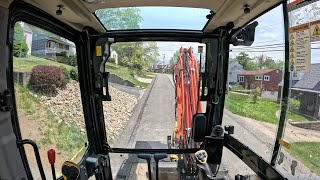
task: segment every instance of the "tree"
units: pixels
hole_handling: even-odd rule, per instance
[[[128,43],[116,43],[112,45],[112,49],[119,53],[118,54],[119,64],[125,66],[136,69],[141,70],[145,67],[148,68],[152,66],[152,65],[156,60],[159,55],[158,48],[156,42],[145,42],[147,43],[139,42],[130,42]]]
[[[112,45],[112,49],[118,53],[119,64],[125,66],[136,69],[141,70],[144,68],[148,68],[152,66],[156,61],[159,55],[158,48],[156,42],[131,42],[127,43],[116,43]],[[140,10],[137,8],[110,8],[108,9],[101,9],[96,11],[96,14],[99,18],[101,22],[105,25],[107,29],[139,29],[140,27],[139,23],[143,20],[139,13]]]
[[[246,54],[248,53],[242,52],[237,56],[236,55],[235,61],[236,61],[241,65],[242,65],[245,70],[254,70],[258,69],[258,65],[254,62],[253,63],[253,59],[248,56],[250,55]]]
[[[26,43],[26,40],[23,33],[23,30],[20,24],[18,23],[15,24],[14,33],[13,51],[13,55],[16,57],[25,57],[29,49]]]
[[[266,56],[262,54],[262,55],[256,57],[257,61],[257,64],[260,69],[281,69],[282,71],[283,67],[283,62],[281,61],[277,61],[270,57]]]
[[[266,60],[268,57],[262,54],[261,55],[256,57],[257,61],[257,62],[259,69],[264,69],[266,64]]]
[[[177,50],[173,55],[170,60],[170,65],[175,65],[177,62],[177,60],[180,55],[180,50]]]
[[[137,8],[131,7],[129,8],[110,8],[97,10],[96,13],[97,16],[103,24],[108,30],[123,29],[138,29],[140,28],[139,23],[143,20],[139,13],[141,11]]]

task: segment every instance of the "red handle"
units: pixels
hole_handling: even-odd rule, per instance
[[[55,163],[56,157],[55,150],[53,149],[51,149],[47,151],[48,159],[50,164],[53,165]]]

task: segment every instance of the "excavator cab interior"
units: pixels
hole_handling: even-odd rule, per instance
[[[294,72],[300,72],[305,66],[296,66],[292,61],[299,63],[306,60],[305,56],[295,59],[291,54],[307,43],[311,44],[309,39],[300,42],[306,25],[295,19],[295,25],[289,17],[295,18],[296,10],[310,6],[316,10],[318,1],[244,0],[239,1],[227,0],[203,0],[199,1],[189,0],[162,1],[150,0],[60,0],[54,1],[32,0],[2,0],[0,4],[0,50],[2,54],[0,72],[0,179],[61,179],[74,180],[97,179],[101,180],[122,179],[271,179],[280,179],[319,178],[317,170],[306,171],[302,176],[297,176],[295,172],[296,166],[301,167],[295,160],[291,160],[283,149],[290,148],[290,144],[284,140],[290,97],[291,77]],[[36,51],[41,42],[40,36],[54,33],[63,38],[46,38],[48,47],[45,51],[74,48],[77,77],[79,88],[69,91],[79,91],[81,98],[78,105],[84,120],[82,130],[87,143],[81,145],[82,156],[65,160],[59,158],[60,154],[51,149],[46,153],[42,152],[38,141],[23,137],[21,127],[26,126],[29,132],[43,128],[30,125],[18,115],[21,107],[32,106],[18,99],[23,97],[16,92],[24,89],[18,85],[15,78],[23,78],[23,72],[16,73],[16,49],[20,50],[20,59],[23,45],[17,48],[15,35],[18,21],[26,23],[31,27],[39,27],[44,31],[36,31],[35,28],[23,29],[25,39],[28,44],[28,32],[33,33],[32,38],[37,39],[37,45],[33,41],[31,51]],[[144,46],[165,42],[182,42],[186,45],[177,49],[177,56],[168,76],[172,84],[174,106],[168,106],[175,114],[172,129],[161,123],[161,128],[166,128],[170,133],[160,137],[162,142],[151,141],[161,136],[155,124],[151,129],[143,131],[136,130],[143,123],[141,113],[137,113],[137,123],[130,128],[119,128],[121,145],[117,146],[112,141],[112,134],[104,120],[110,114],[105,112],[105,104],[114,101],[111,88],[112,68],[106,65],[117,57],[112,52],[120,43],[135,43]],[[225,106],[230,106],[225,101],[232,88],[229,82],[230,54],[240,50],[249,52],[260,51],[262,46],[250,47],[257,40],[256,29],[262,25],[255,19],[276,8],[282,16],[273,18],[281,21],[283,45],[263,46],[267,48],[277,47],[284,55],[283,67],[273,71],[281,76],[281,91],[278,95],[277,115],[272,136],[272,142],[268,144],[267,157],[255,151],[258,146],[265,147],[264,141],[260,144],[247,138],[247,143],[239,140],[239,133],[245,140],[247,136],[242,129],[225,120]],[[156,28],[144,25],[140,28],[128,26],[117,29],[109,28],[109,23],[117,23],[117,21],[105,21],[106,15],[100,12],[101,9],[128,8],[126,7],[160,7],[169,9],[163,13],[173,13],[170,9],[176,7],[206,9],[203,27],[193,23],[188,16],[198,15],[189,12],[179,27],[162,28],[162,25],[171,25],[160,20]],[[231,152],[233,159],[243,163],[238,168],[248,167],[255,175],[237,174],[228,175],[228,171],[221,166],[226,149]],[[155,81],[165,81],[156,75],[141,98],[148,100],[151,89],[156,87]],[[31,165],[26,148],[31,148],[36,166]],[[248,128],[265,124],[246,123],[244,118],[242,128]],[[144,164],[143,175],[134,174],[142,161]],[[60,105],[54,102],[54,96],[40,101],[51,103],[50,106]],[[132,145],[131,140],[141,134],[147,134],[151,134],[145,139],[136,139]],[[135,107],[135,111],[146,112],[146,102],[139,107]],[[312,167],[317,167],[320,159],[315,156]],[[67,131],[60,124],[58,134],[63,134]],[[308,28],[314,27],[319,29],[317,22],[309,24]],[[290,42],[292,34],[295,39],[296,47]],[[238,83],[244,82],[245,75],[238,78]],[[189,43],[197,43],[197,48],[190,48]],[[294,55],[298,57],[305,52],[305,49]],[[123,15],[118,21],[132,17]],[[191,27],[184,26],[187,21],[191,21]],[[264,81],[269,81],[271,76],[264,76]],[[36,96],[31,90],[27,97]],[[316,28],[313,35],[317,39],[318,32]],[[291,161],[282,169],[283,162]],[[58,160],[62,167],[54,166]],[[61,109],[55,115],[61,114],[65,110]],[[46,116],[48,116],[44,112],[36,117]],[[106,108],[122,108],[110,105]],[[155,116],[167,116],[159,112]],[[160,103],[162,97],[152,104]],[[44,168],[45,164],[49,164],[51,168]],[[21,65],[22,70],[28,65]],[[152,9],[145,12],[153,13]],[[256,139],[263,138],[255,135]],[[55,45],[48,41],[55,41]],[[260,69],[268,73],[265,68]],[[52,76],[56,73],[52,69]],[[34,172],[39,173],[38,178]]]

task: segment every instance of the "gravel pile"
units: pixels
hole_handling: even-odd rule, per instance
[[[58,90],[58,95],[54,97],[41,96],[42,103],[46,104],[48,108],[54,115],[57,122],[62,123],[62,122],[70,126],[74,126],[78,128],[83,132],[85,132],[85,127],[82,106],[80,94],[79,82],[73,81],[68,83],[65,89],[62,90]],[[131,115],[133,109],[137,103],[137,99],[135,96],[122,92],[111,86],[110,85],[109,89],[112,101],[103,103],[105,121],[106,127],[108,134],[108,140],[114,140],[118,135],[124,127],[126,123],[129,119]]]

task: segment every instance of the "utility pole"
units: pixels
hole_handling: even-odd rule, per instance
[[[165,62],[165,54],[163,54],[163,61],[162,63],[164,66]]]

